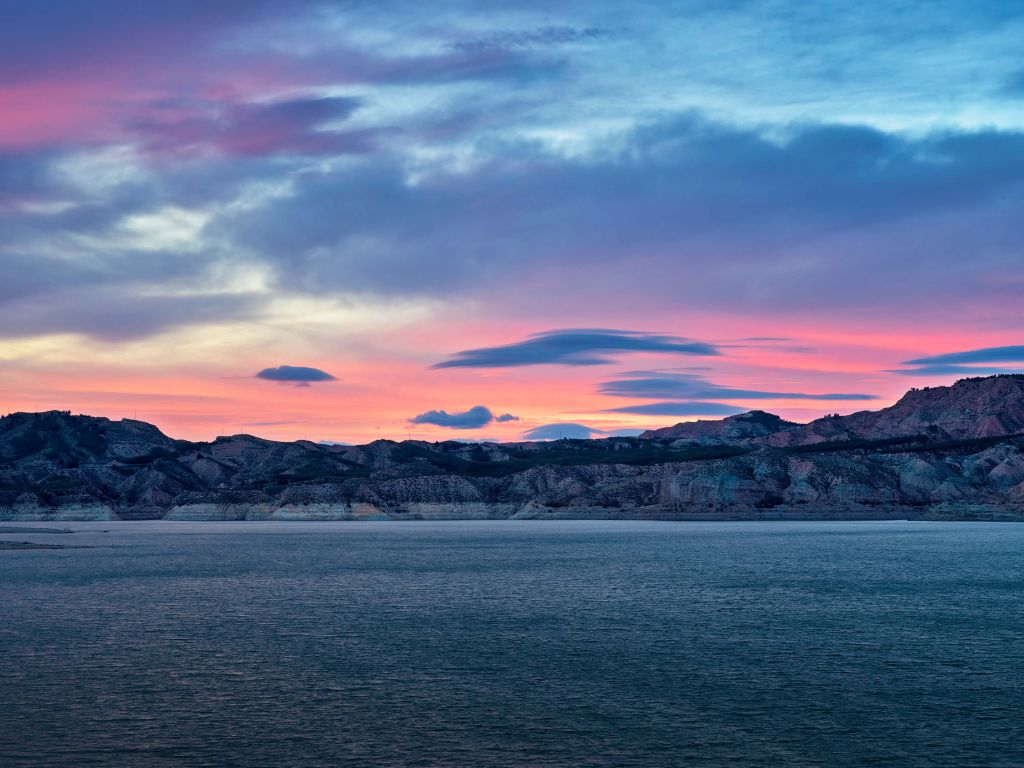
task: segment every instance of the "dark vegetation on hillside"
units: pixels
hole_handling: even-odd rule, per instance
[[[61,427],[70,419],[70,412],[52,412],[39,415],[32,424],[33,428],[22,432],[9,441],[9,459],[17,460],[40,454],[53,461],[75,467],[82,461],[94,461],[103,455],[106,448],[104,424],[91,420],[84,420],[72,431]],[[13,414],[0,419],[0,434],[11,431],[25,423],[29,414]]]
[[[783,449],[786,453],[801,454],[810,454],[836,452],[853,452],[858,451],[893,454],[898,453],[933,452],[941,452],[984,449],[995,445],[1024,439],[1024,432],[1007,435],[957,440],[936,440],[930,435],[916,435],[873,440],[859,439],[830,441],[794,446]]]
[[[743,455],[751,451],[750,447],[731,445],[700,445],[696,443],[680,447],[673,447],[634,438],[615,438],[604,440],[564,439],[543,444],[533,444],[528,448],[514,445],[501,445],[502,453],[510,457],[495,461],[483,445],[465,452],[465,443],[440,443],[431,449],[420,443],[406,442],[397,445],[391,457],[401,462],[422,462],[446,473],[484,477],[503,477],[540,466],[578,466],[620,464],[640,466],[676,462],[711,460]],[[457,456],[450,450],[453,445],[460,452]]]

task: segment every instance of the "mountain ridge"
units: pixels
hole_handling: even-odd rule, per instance
[[[721,419],[679,423],[674,426],[643,432],[641,438],[667,437],[749,439],[771,445],[784,446],[839,440],[882,439],[931,431],[938,438],[952,440],[988,437],[1024,431],[1024,374],[1002,374],[993,376],[960,379],[952,385],[911,389],[893,405],[875,411],[863,410],[844,416],[834,415],[822,417],[805,424],[784,421],[773,414],[755,410]],[[762,425],[760,429],[741,430],[729,427],[747,422]]]
[[[638,438],[506,443],[477,443],[378,440],[361,446],[324,445],[307,441],[279,442],[248,435],[221,436],[210,442],[177,441],[146,422],[71,415],[68,411],[11,414],[0,419],[0,520],[123,519],[445,519],[533,517],[714,518],[992,517],[1024,520],[1024,375],[964,379],[951,386],[912,390],[891,407],[797,424],[762,411],[649,431]]]

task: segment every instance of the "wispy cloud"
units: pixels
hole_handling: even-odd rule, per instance
[[[1020,373],[1024,372],[1024,364],[1016,368],[1008,367],[975,366],[948,364],[937,364],[935,365],[927,365],[903,369],[890,369],[885,372],[905,375],[918,376],[948,376],[953,375],[969,377],[976,376],[987,376]]]
[[[1024,363],[1024,345],[1012,345],[1006,346],[992,347],[934,355],[905,361],[904,364],[918,366],[944,364],[999,363],[1007,363],[1011,362]]]
[[[472,367],[489,368],[552,364],[575,366],[595,365],[612,363],[617,356],[628,353],[645,352],[698,356],[712,356],[720,354],[717,348],[710,344],[673,336],[621,330],[591,329],[568,329],[536,334],[523,341],[506,345],[467,350],[457,353],[449,360],[436,364],[433,368]]]
[[[1024,345],[1007,345],[1009,346],[990,347],[946,353],[908,360],[901,363],[908,368],[890,370],[891,373],[918,376],[947,376],[951,375],[974,376],[983,376],[1018,373],[1024,372]],[[992,363],[1012,365],[993,366]]]
[[[744,389],[717,385],[698,375],[685,373],[645,372],[640,371],[620,379],[604,382],[598,388],[602,394],[641,399],[692,400],[744,399],[751,400],[776,399],[830,401],[860,401],[877,399],[875,395],[860,393],[811,393]]]
[[[676,402],[668,401],[621,407],[607,410],[607,412],[659,416],[727,416],[743,412],[743,408],[715,402]]]
[[[348,118],[360,105],[360,99],[348,97],[305,98],[263,103],[234,103],[169,100],[144,107],[128,126],[148,150],[179,154],[194,152],[213,151],[228,155],[247,156],[339,154],[368,150],[367,137],[364,132],[345,132],[323,129],[326,123],[336,124]]]
[[[498,31],[483,36],[455,41],[449,44],[449,48],[459,51],[476,53],[493,50],[522,49],[557,46],[580,42],[594,41],[612,34],[610,30],[594,27],[549,26],[532,29]]]

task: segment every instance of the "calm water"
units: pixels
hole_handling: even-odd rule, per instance
[[[70,524],[76,535],[0,534],[0,539],[114,545],[91,550],[0,552],[0,765],[5,766],[681,766],[1024,766],[1024,525],[929,523],[728,523],[484,522],[478,523],[128,523]]]

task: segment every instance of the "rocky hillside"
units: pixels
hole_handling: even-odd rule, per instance
[[[911,390],[893,406],[877,411],[863,411],[840,417],[827,417],[775,436],[765,442],[774,445],[794,445],[828,440],[873,439],[926,434],[933,439],[957,440],[1024,433],[1024,376],[1005,375],[992,377],[964,379],[949,387],[935,387]]]
[[[777,446],[796,446],[830,441],[875,440],[909,436],[922,436],[934,441],[945,441],[992,437],[1024,433],[1024,375],[1002,375],[961,380],[949,387],[929,387],[911,390],[893,406],[876,411],[862,411],[845,416],[827,416],[805,424],[797,424],[761,411],[753,411],[722,419],[680,423],[671,427],[643,432],[640,437],[646,439],[688,439],[703,442],[736,442]]]
[[[682,422],[670,427],[645,431],[639,437],[643,439],[677,439],[696,440],[706,442],[721,442],[738,441],[767,436],[801,426],[796,423],[787,421],[776,415],[759,410],[755,410],[717,420],[698,420],[694,422]]]
[[[56,412],[14,414],[0,419],[0,520],[105,519],[281,519],[557,517],[680,518],[977,517],[1024,518],[1024,377],[996,377],[961,381],[954,386],[913,391],[890,408],[796,425],[760,411],[648,432],[643,437],[502,444],[480,444],[377,441],[364,446],[326,446],[308,442],[280,443],[241,434],[202,444],[171,439],[152,425]]]

